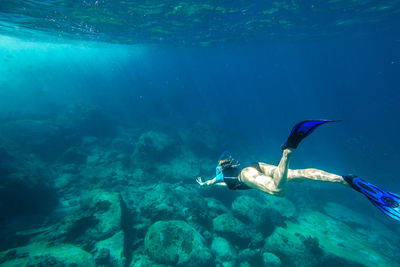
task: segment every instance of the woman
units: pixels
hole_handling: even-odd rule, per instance
[[[395,219],[400,221],[400,196],[396,194],[386,191],[353,175],[348,175],[342,176],[315,169],[305,169],[293,170],[289,169],[289,163],[297,147],[302,140],[313,132],[318,126],[330,122],[336,122],[331,120],[307,120],[296,124],[282,148],[283,154],[278,166],[268,164],[260,162],[247,166],[241,169],[239,167],[240,164],[231,157],[229,153],[224,152],[220,158],[216,170],[216,176],[212,179],[203,182],[200,176],[195,180],[202,186],[220,185],[225,186],[232,190],[247,189],[256,189],[269,194],[279,196],[284,196],[287,182],[302,182],[308,180],[339,183],[350,186],[364,195],[377,207],[386,214]]]

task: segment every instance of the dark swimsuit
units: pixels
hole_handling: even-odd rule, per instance
[[[224,177],[224,181],[227,185],[229,189],[234,190],[241,190],[252,189],[252,188],[241,182],[238,177],[240,174],[242,169],[240,169],[236,167],[226,167],[222,172]],[[245,167],[252,167],[256,169],[260,172],[262,172],[260,167],[258,163],[255,163]]]

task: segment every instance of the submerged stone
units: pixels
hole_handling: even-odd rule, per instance
[[[162,264],[186,266],[200,266],[210,264],[212,258],[209,249],[205,246],[203,237],[194,229],[185,222],[183,221],[158,221],[149,228],[144,241],[146,250],[149,256],[155,261]]]
[[[236,218],[232,215],[228,213],[225,213],[220,215],[213,220],[213,225],[214,231],[215,231],[226,237],[231,237],[239,239],[250,239],[250,233],[246,230],[248,230],[248,228],[243,222]]]
[[[173,150],[174,140],[169,136],[161,132],[153,131],[149,131],[142,134],[139,138],[136,144],[136,148],[134,152],[135,158],[144,159],[149,159],[158,160],[163,159]]]
[[[121,230],[114,235],[108,239],[97,242],[95,246],[95,260],[97,265],[109,266],[114,267],[124,267],[125,265],[126,259],[124,255],[124,234]]]
[[[320,264],[327,264],[330,262],[343,262],[347,264],[371,266],[388,266],[392,265],[390,260],[377,252],[378,247],[375,247],[368,241],[369,237],[359,233],[352,228],[341,222],[323,214],[315,211],[307,211],[300,214],[296,222],[287,221],[285,228],[279,227],[275,230],[273,234],[266,239],[265,248],[268,251],[283,256],[289,265],[294,266],[312,266]],[[386,250],[396,250],[387,244]]]
[[[1,266],[77,266],[94,267],[95,263],[91,254],[74,245],[68,244],[61,244],[53,245],[49,243],[44,243],[40,242],[38,243],[32,243],[27,246],[17,248],[0,253],[0,262]]]
[[[272,232],[274,225],[281,225],[283,221],[294,216],[296,213],[296,209],[292,203],[288,199],[260,194],[253,197],[248,195],[242,195],[236,198],[232,205],[232,210],[235,216],[236,216],[242,220],[257,227],[264,232]]]
[[[262,255],[263,259],[263,263],[265,267],[280,267],[282,264],[280,258],[274,254],[269,252],[264,252]]]
[[[211,246],[212,251],[213,251],[217,258],[223,261],[230,261],[235,258],[236,254],[231,244],[225,239],[221,237],[217,237],[213,239]]]

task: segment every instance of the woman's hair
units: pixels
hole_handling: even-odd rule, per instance
[[[232,156],[230,152],[226,151],[224,151],[219,158],[218,162],[218,166],[220,166],[223,171],[226,168],[234,168],[239,166],[240,165],[239,161],[235,160]]]

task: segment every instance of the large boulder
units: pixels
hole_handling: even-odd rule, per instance
[[[223,135],[216,134],[216,129],[211,126],[209,121],[207,121],[207,124],[198,122],[189,128],[179,132],[179,134],[185,145],[187,147],[197,155],[203,157],[208,156],[212,154],[218,154],[224,145],[225,136]]]
[[[11,149],[4,149],[0,147],[0,220],[11,220],[22,216],[31,215],[38,216],[42,214],[45,216],[53,210],[57,204],[57,198],[53,183],[53,173],[49,170],[45,164],[34,156],[16,152]]]
[[[247,195],[242,195],[237,197],[232,204],[232,210],[235,215],[236,216],[246,222],[254,225],[257,227],[268,224],[270,216],[279,216],[279,214],[272,214],[268,208],[264,203],[260,203],[260,199],[255,198]]]
[[[170,160],[164,163],[157,164],[155,167],[155,173],[158,177],[167,179],[170,181],[189,181],[187,180],[193,181],[193,178],[200,175],[201,167],[200,163],[198,163],[202,161],[190,151],[186,150],[183,147],[181,153],[175,157],[171,157]]]
[[[163,264],[159,264],[150,259],[148,255],[146,255],[139,253],[134,253],[130,264],[130,267],[150,267],[148,266],[157,267],[165,267],[165,265]]]
[[[113,119],[100,108],[96,106],[85,104],[71,104],[62,112],[60,112],[56,120],[56,124],[63,130],[64,135],[70,139],[76,137],[79,141],[85,136],[106,137],[110,137],[115,135],[117,126]]]
[[[223,204],[215,200],[210,205],[214,205],[211,209],[207,208],[209,203],[200,195],[198,188],[191,186],[186,186],[181,183],[177,184],[163,183],[159,183],[155,185],[132,188],[129,194],[124,195],[130,208],[140,210],[140,217],[148,218],[152,221],[165,220],[181,220],[185,219],[189,221],[194,222],[200,225],[204,225],[211,222],[212,216],[216,216],[219,211],[226,209]]]
[[[281,225],[286,219],[291,218],[296,214],[296,209],[290,201],[284,198],[277,197],[261,194],[254,195],[256,196],[242,195],[236,198],[232,205],[232,210],[235,215],[243,221],[256,227],[264,233],[269,234],[271,233],[276,225]]]
[[[35,237],[34,241],[44,241],[49,240],[77,244],[89,251],[96,248],[97,242],[107,240],[113,237],[114,245],[120,244],[118,250],[123,250],[123,241],[114,242],[117,240],[123,240],[123,238],[117,238],[117,233],[121,233],[122,229],[123,211],[123,202],[121,196],[117,193],[108,192],[101,190],[93,190],[75,202],[69,202],[70,206],[64,208],[58,215],[60,217],[58,223],[51,226],[49,230]],[[97,246],[104,247],[100,243]]]
[[[90,216],[95,224],[91,227],[87,229],[86,233],[90,235],[92,239],[98,240],[102,240],[110,237],[121,230],[122,212],[122,199],[118,193],[113,193],[100,190],[94,190],[84,198],[81,201],[81,209],[85,210],[87,216]]]
[[[68,146],[62,136],[59,136],[60,132],[60,128],[51,121],[41,120],[24,120],[15,120],[3,123],[0,124],[0,135],[10,142],[14,142],[22,151],[37,153],[41,155],[49,156],[50,153],[54,157],[58,151],[59,154]],[[63,147],[59,151],[59,147]]]
[[[119,231],[111,237],[107,239],[97,242],[95,246],[94,255],[95,255],[94,259],[97,265],[99,266],[122,267],[124,267],[126,262],[126,258],[124,255],[124,231]]]
[[[258,194],[253,196],[245,195],[238,196],[232,204],[232,210],[236,216],[237,216],[248,222],[258,225],[265,225],[266,220],[273,222],[280,222],[289,218],[292,218],[296,213],[296,209],[292,202],[287,199],[279,197],[267,195],[268,194]]]
[[[234,244],[242,248],[250,246],[259,246],[263,241],[263,235],[255,229],[248,225],[244,223],[240,220],[229,213],[225,213],[220,215],[213,219],[213,227],[214,231]]]
[[[149,256],[155,261],[162,264],[182,266],[205,266],[211,263],[212,257],[210,252],[204,243],[203,237],[194,229],[185,222],[183,221],[158,221],[151,226],[148,230],[144,241],[146,250]]]
[[[248,227],[241,221],[229,213],[225,213],[220,215],[213,219],[213,225],[214,231],[218,233],[227,238],[233,238],[237,239],[248,240],[250,239],[250,235]]]
[[[280,267],[282,264],[280,258],[275,255],[275,254],[268,252],[264,252],[262,255],[263,261],[263,265],[266,267]]]
[[[228,262],[236,260],[236,252],[231,244],[225,239],[221,237],[215,237],[212,241],[211,247],[212,251],[216,256],[216,257],[219,261],[223,262],[227,261]]]
[[[83,266],[88,267],[95,266],[95,263],[91,254],[74,245],[68,244],[60,244],[54,245],[50,243],[44,243],[40,242],[38,243],[32,243],[27,246],[8,250],[0,253],[0,265],[3,266],[57,266]]]
[[[166,160],[170,155],[173,150],[174,152],[174,144],[175,142],[173,138],[169,136],[162,132],[156,131],[151,130],[142,134],[137,141],[136,146],[134,153],[134,159],[139,160],[150,160],[151,163],[155,160]]]

